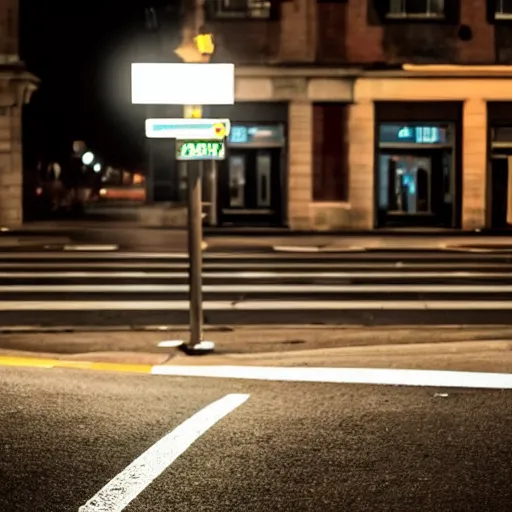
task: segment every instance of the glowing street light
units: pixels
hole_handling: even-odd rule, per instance
[[[101,168],[101,164],[97,162],[97,163],[94,164],[93,168],[94,172],[98,173],[100,172],[102,167]]]
[[[82,157],[82,163],[85,165],[90,165],[94,160],[94,155],[92,152],[88,151],[84,153]]]

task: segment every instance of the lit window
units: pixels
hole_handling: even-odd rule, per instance
[[[496,0],[496,6],[495,19],[512,19],[512,0]]]
[[[265,19],[270,18],[271,10],[271,0],[211,0],[206,4],[210,4],[211,14],[216,18],[242,18]]]
[[[389,18],[444,18],[445,10],[444,0],[391,0],[388,15]]]

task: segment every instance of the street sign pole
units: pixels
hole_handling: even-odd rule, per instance
[[[188,352],[211,350],[209,343],[203,343],[203,328],[202,291],[202,205],[201,166],[202,162],[189,162],[187,166],[188,182],[188,223],[189,263],[190,320],[190,336],[188,344],[182,347]]]
[[[235,101],[235,76],[233,64],[207,64],[202,62],[184,63],[131,63],[131,92],[132,104],[157,105],[183,105],[185,119],[146,119],[145,129],[147,138],[175,139],[176,143],[176,159],[188,163],[188,222],[190,309],[190,337],[188,341],[176,340],[165,342],[167,346],[178,346],[190,354],[212,352],[215,343],[203,341],[202,266],[202,204],[201,181],[202,161],[215,160],[224,160],[226,152],[225,141],[229,135],[231,123],[229,119],[202,119],[202,105],[233,105]],[[205,46],[206,39],[201,39],[201,44],[207,52],[213,52],[212,44]]]
[[[212,352],[215,343],[203,340],[202,274],[202,245],[203,240],[202,217],[202,161],[193,161],[185,162],[188,181],[188,238],[189,260],[189,302],[190,306],[189,325],[190,330],[188,343],[184,343],[181,347],[187,354],[196,354]],[[185,118],[200,118],[202,114],[202,108],[196,106],[190,107],[185,105],[184,112]]]

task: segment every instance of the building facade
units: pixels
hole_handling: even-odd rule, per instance
[[[23,222],[23,175],[22,152],[22,109],[24,104],[28,102],[32,93],[36,88],[37,80],[26,71],[19,58],[18,29],[18,0],[0,0],[0,7],[0,227],[17,227]]]
[[[213,109],[210,114],[230,118],[233,124],[227,161],[218,170],[218,217],[221,224],[260,224],[281,225],[297,231],[368,230],[393,226],[441,227],[461,229],[502,228],[512,224],[512,2],[504,0],[207,0],[194,4],[196,22],[214,35],[215,52],[211,61],[236,63],[236,103],[233,107]]]

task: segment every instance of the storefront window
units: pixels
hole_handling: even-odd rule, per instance
[[[416,222],[413,218],[422,218],[426,225],[451,225],[453,217],[453,179],[454,175],[453,150],[453,127],[449,124],[410,123],[412,124],[385,123],[378,125],[378,149],[377,172],[378,192],[377,204],[381,223],[394,222],[398,219],[405,223]]]
[[[410,214],[427,213],[431,211],[430,198],[430,179],[432,163],[429,157],[417,157],[413,155],[380,155],[380,178],[379,207],[386,210],[390,213],[406,213]]]

